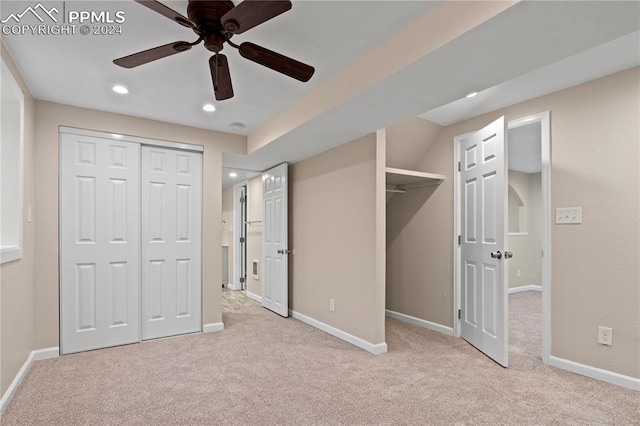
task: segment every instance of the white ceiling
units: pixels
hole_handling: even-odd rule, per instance
[[[208,62],[211,53],[200,44],[189,51],[131,69],[124,69],[113,64],[111,60],[133,53],[175,41],[193,41],[198,38],[192,31],[132,1],[117,1],[67,2],[66,7],[90,10],[125,11],[126,17],[122,35],[90,36],[3,36],[3,40],[14,58],[35,98],[54,102],[148,118],[196,127],[246,135],[337,72],[388,38],[438,2],[408,1],[303,1],[297,0],[289,11],[234,38],[234,42],[250,41],[314,66],[317,72],[308,83],[302,83],[242,58],[237,51],[227,46],[223,51],[229,59],[235,97],[227,101],[215,102]],[[2,1],[2,19],[12,12],[21,12],[27,2]],[[124,97],[110,91],[113,84],[123,84],[131,89],[131,94]],[[165,1],[167,5],[186,15],[187,1]],[[216,113],[206,113],[200,108],[209,101],[218,107]],[[229,127],[234,121],[247,126],[240,130]],[[48,3],[62,10],[62,1]]]
[[[232,100],[216,103],[218,111],[206,115],[201,109],[202,103],[214,101],[207,61],[210,54],[202,47],[130,70],[117,67],[110,62],[118,57],[177,40],[195,40],[192,32],[132,1],[92,1],[90,9],[125,10],[126,18],[121,36],[2,36],[35,97],[40,99],[227,132],[249,134],[360,57],[377,46],[438,3],[423,1],[313,1],[295,0],[292,10],[238,37],[238,41],[252,41],[315,66],[316,74],[309,83],[300,83],[240,58],[234,51],[228,52],[236,96]],[[248,170],[264,170],[284,161],[296,162],[406,118],[418,116],[446,125],[640,64],[640,2],[584,1],[529,2],[524,0],[383,80],[371,85],[334,108],[309,120],[248,156],[224,154],[224,167]],[[126,97],[115,95],[109,88],[117,82],[130,86],[132,93]],[[2,1],[2,16],[24,7],[24,3]],[[186,1],[165,2],[184,14]],[[229,127],[232,122],[243,122],[248,126],[240,132]],[[474,99],[461,99],[472,90],[481,93]],[[392,61],[396,52],[390,51],[380,61]]]
[[[487,102],[487,112],[583,82],[591,79],[640,64],[639,34],[640,26],[640,2],[596,2],[558,1],[554,2],[521,2],[351,98],[332,110],[310,120],[249,155],[224,154],[224,165],[262,171],[282,161],[296,162],[404,119],[420,115],[454,103],[474,91],[499,92]],[[471,111],[462,107],[449,109],[446,123],[455,122],[482,113],[482,109]]]
[[[536,69],[510,80],[480,91],[476,97],[459,99],[419,115],[419,117],[445,126],[508,106],[592,80],[619,71],[640,65],[640,32],[636,31],[629,34],[586,50],[541,68]]]

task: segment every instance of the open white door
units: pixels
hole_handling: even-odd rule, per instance
[[[141,174],[142,264],[142,340],[164,337],[201,331],[202,247],[202,154],[153,146],[142,146]]]
[[[288,165],[284,163],[263,173],[262,177],[263,191],[263,275],[262,302],[263,306],[285,317],[288,316],[288,232]]]
[[[107,140],[93,137],[68,134],[60,134],[60,249],[61,253],[60,272],[61,350],[64,354],[136,342],[140,340],[139,325],[140,310],[139,287],[139,145],[135,143]]]
[[[507,246],[507,206],[506,177],[507,164],[506,123],[503,116],[483,129],[470,136],[461,142],[459,164],[460,174],[461,228],[461,336],[474,346],[504,367],[508,367],[508,278],[505,259],[511,256]]]

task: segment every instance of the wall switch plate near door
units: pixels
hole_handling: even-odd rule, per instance
[[[581,207],[569,207],[567,208],[556,208],[556,224],[580,224],[582,221],[582,214]]]

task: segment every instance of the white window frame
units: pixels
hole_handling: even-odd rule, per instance
[[[0,263],[5,263],[21,259],[23,256],[23,246],[24,196],[23,178],[24,168],[24,94],[15,78],[4,61],[5,60],[1,60],[0,76],[3,82],[6,82],[8,87],[13,93],[20,103],[20,123],[19,136],[18,173],[18,204],[14,207],[20,211],[17,216],[18,236],[17,241],[13,244],[4,247],[0,247]]]

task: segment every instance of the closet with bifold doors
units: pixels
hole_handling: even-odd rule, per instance
[[[60,134],[60,349],[63,354],[133,343],[145,340],[201,331],[202,255],[202,147],[70,128],[60,127]]]

